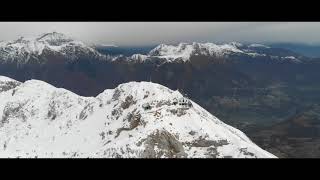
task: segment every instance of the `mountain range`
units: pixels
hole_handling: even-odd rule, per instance
[[[115,56],[111,58],[98,52],[104,47],[107,49],[112,48],[119,48],[116,46],[106,46],[100,45],[90,46],[80,41],[71,38],[61,33],[54,32],[50,33],[46,33],[39,36],[30,38],[22,37],[12,41],[2,41],[0,44],[0,51],[1,63],[15,63],[18,65],[34,62],[45,63],[50,59],[44,57],[51,56],[55,56],[71,60],[87,57],[88,58],[114,61],[123,59],[121,57]],[[190,61],[192,56],[207,56],[217,58],[225,58],[234,56],[261,57],[266,57],[283,63],[284,62],[300,63],[306,58],[298,54],[288,50],[279,48],[273,48],[260,44],[254,44],[246,45],[235,42],[220,45],[212,43],[195,43],[180,43],[176,45],[172,45],[160,44],[145,55],[141,54],[134,54],[131,56],[126,56],[126,58],[130,63],[133,60],[143,61],[154,58],[166,59],[166,62],[179,61]]]
[[[235,42],[222,44],[206,43],[181,43],[173,45],[161,44],[153,48],[134,51],[121,54],[117,53],[109,54],[104,48],[111,48],[100,46],[91,46],[60,33],[54,32],[43,34],[37,37],[29,38],[23,37],[13,41],[1,41],[0,46],[0,74],[15,79],[21,83],[33,79],[41,80],[58,88],[64,88],[82,96],[96,97],[107,89],[115,89],[121,84],[136,81],[146,81],[163,85],[173,90],[177,90],[223,121],[247,133],[250,138],[255,136],[261,126],[274,127],[275,124],[280,123],[295,115],[299,111],[319,102],[320,98],[318,91],[320,85],[318,80],[320,64],[318,59],[305,56],[291,50],[259,44],[243,44]],[[286,155],[280,154],[271,148],[271,152],[280,157]],[[273,147],[277,145],[268,141],[269,145]],[[259,146],[261,141],[256,139]],[[303,147],[303,143],[298,144]]]

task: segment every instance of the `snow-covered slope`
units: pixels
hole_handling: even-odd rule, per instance
[[[161,85],[148,82],[132,82],[120,85],[114,89],[108,89],[96,97],[82,97],[64,89],[58,89],[44,82],[36,80],[30,80],[1,92],[0,93],[0,157],[121,157],[126,158],[130,157],[149,158],[171,157],[202,158],[208,157],[263,158],[271,158],[276,157],[257,146],[252,142],[240,131],[230,126],[225,124],[192,101],[186,105],[178,105],[184,100],[182,95],[177,91],[173,91]],[[11,80],[1,76],[0,84]]]
[[[80,56],[85,56],[99,58],[105,58],[104,55],[99,53],[94,49],[80,41],[74,40],[61,33],[53,32],[51,33],[46,33],[39,36],[30,38],[20,37],[19,39],[12,41],[4,41],[0,42],[0,63],[11,62],[15,62],[19,64],[23,64],[27,63],[31,59],[41,63],[47,58],[43,57],[47,55],[56,56],[60,56],[69,59],[76,59]]]
[[[199,56],[199,55],[212,57],[219,58],[227,58],[231,56],[239,56],[255,58],[258,57],[269,57],[273,59],[279,59],[281,63],[285,61],[289,62],[300,63],[299,57],[295,57],[291,55],[287,57],[286,56],[278,55],[276,50],[270,50],[270,47],[264,45],[258,44],[245,45],[240,43],[234,42],[229,43],[225,44],[220,44],[220,45],[212,43],[199,43],[193,42],[195,43],[180,43],[177,45],[171,45],[161,44],[152,50],[150,51],[148,55],[135,55],[130,58],[139,62],[154,58],[164,59],[168,62],[172,62],[179,61],[185,62],[190,61],[191,56]]]
[[[17,81],[7,77],[1,76],[0,77],[0,92],[6,91],[16,87],[17,86],[21,84],[21,83]]]

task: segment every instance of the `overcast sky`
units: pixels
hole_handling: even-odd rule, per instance
[[[11,40],[16,39],[20,36],[35,36],[47,32],[55,31],[60,32],[79,40],[89,43],[124,45],[153,45],[163,43],[194,42],[214,42],[218,43],[235,41],[240,42],[253,42],[258,43],[281,42],[293,42],[313,44],[320,44],[320,22],[241,22],[0,22],[0,40]]]

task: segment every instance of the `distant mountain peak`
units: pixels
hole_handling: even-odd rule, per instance
[[[73,39],[69,37],[62,33],[59,33],[54,31],[54,32],[45,33],[41,35],[39,36],[41,37],[36,38],[36,40],[41,41],[45,41],[49,43],[51,45],[61,45],[61,43],[65,43],[68,42],[73,41]]]
[[[37,38],[39,39],[46,38],[51,37],[49,38],[64,39],[71,39],[66,35],[65,34],[58,32],[54,31],[52,32],[47,32],[42,34]]]
[[[240,59],[249,58],[263,58],[267,60],[271,60],[275,62],[282,63],[286,62],[291,63],[301,63],[300,56],[292,52],[288,51],[284,49],[274,49],[268,46],[261,44],[253,44],[247,45],[237,42],[233,42],[222,44],[217,44],[208,42],[206,43],[200,43],[196,42],[190,43],[185,43],[183,42],[178,44],[161,44],[156,47],[150,51],[144,59],[152,60],[154,58],[161,59],[165,62],[188,62],[192,56],[206,56],[216,58],[242,57],[244,57]]]
[[[54,55],[59,55],[65,57],[69,59],[76,59],[79,55],[100,57],[104,58],[104,56],[91,47],[80,41],[75,40],[68,36],[62,33],[54,32],[49,32],[36,37],[19,37],[17,40],[0,42],[0,61],[16,62],[19,64],[24,64],[28,62],[30,58],[36,59],[41,61],[46,58],[41,57],[44,51],[48,52]]]
[[[171,45],[161,44],[152,50],[150,51],[149,55],[151,56],[155,56],[166,59],[170,61],[173,61],[177,59],[182,59],[184,62],[189,61],[191,56],[194,55],[204,55],[220,57],[231,53],[242,53],[242,51],[236,46],[240,46],[240,44],[234,44],[236,43],[230,44],[225,44],[219,45],[212,43],[200,43],[195,42],[191,43],[180,43],[177,45]]]

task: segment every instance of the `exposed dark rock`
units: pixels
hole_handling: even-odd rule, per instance
[[[118,100],[121,94],[121,92],[117,87],[114,91],[114,93],[112,99],[113,100]]]
[[[130,95],[126,97],[124,102],[122,102],[121,107],[124,109],[126,109],[130,107],[131,105],[137,103],[133,100],[133,96],[131,95]]]
[[[11,118],[18,118],[22,120],[23,122],[26,121],[27,116],[24,114],[23,107],[26,104],[24,103],[7,103],[5,107],[4,106],[3,115],[0,123],[0,127],[1,127],[6,123],[8,123],[8,120]]]
[[[157,108],[162,106],[165,105],[169,105],[167,106],[171,105],[170,101],[166,100],[162,100],[160,101],[156,104],[156,106]]]
[[[93,106],[91,104],[87,104],[89,105],[86,105],[82,111],[80,112],[79,119],[83,120],[87,118],[89,112],[91,114],[93,111]]]
[[[209,147],[208,149],[207,147],[207,152],[203,155],[205,155],[209,158],[218,158],[216,157],[220,154],[217,152],[217,148],[215,147]]]
[[[0,92],[2,92],[10,90],[20,85],[22,83],[18,82],[10,81],[9,82],[1,83],[0,86]],[[13,97],[14,93],[14,91],[12,94]]]
[[[186,110],[184,109],[178,109],[177,111],[177,115],[178,117],[182,116],[186,114]]]
[[[113,117],[114,116],[115,116],[117,120],[122,114],[122,110],[120,108],[118,109],[113,109],[111,113]]]
[[[157,130],[156,132],[150,135],[145,139],[142,140],[139,144],[143,143],[146,147],[142,154],[141,153],[142,158],[158,158],[162,157],[173,158],[183,158],[187,156],[184,150],[182,143],[177,140],[173,135],[168,132],[164,130],[162,131]]]
[[[135,128],[141,124],[141,114],[137,113],[130,113],[126,118],[126,119],[129,123],[129,127],[123,127],[118,129],[116,133],[115,138],[117,138],[123,130],[124,131],[129,131]]]
[[[211,146],[216,147],[220,146],[227,145],[229,144],[227,140],[222,140],[216,141],[212,140],[208,140],[205,138],[201,136],[200,135],[199,139],[195,140],[191,142],[187,142],[185,143],[189,146],[198,147],[209,147]]]
[[[105,132],[102,132],[98,135],[100,135],[103,141],[105,138]]]
[[[247,155],[255,157],[254,153],[247,151],[247,148],[241,148],[240,151],[241,152],[245,155]]]
[[[47,115],[48,118],[51,118],[51,120],[55,120],[57,116],[58,113],[55,107],[55,101],[51,101],[49,104],[49,109]]]

